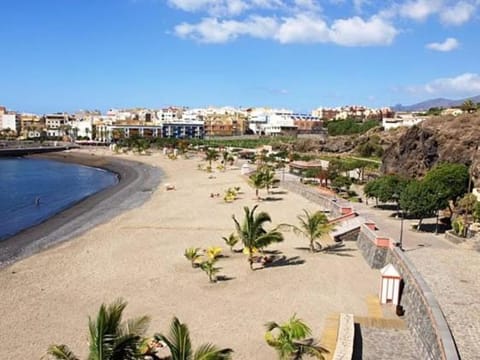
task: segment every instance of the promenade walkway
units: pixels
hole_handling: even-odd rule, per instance
[[[421,274],[434,293],[443,311],[455,339],[461,358],[465,360],[477,359],[480,352],[480,276],[480,253],[448,241],[443,234],[436,235],[431,233],[414,231],[411,226],[418,221],[405,219],[403,226],[403,246],[406,254]],[[401,220],[391,215],[395,212],[374,208],[374,204],[359,203],[354,206],[359,215],[374,221],[382,233],[398,241],[400,234]]]

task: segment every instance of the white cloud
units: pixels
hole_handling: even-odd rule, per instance
[[[374,17],[366,21],[357,16],[347,19],[341,19],[334,21],[330,27],[320,16],[307,13],[301,13],[294,16],[284,18],[252,16],[243,21],[231,20],[219,20],[215,18],[206,18],[196,24],[183,23],[175,27],[175,33],[179,36],[185,38],[191,38],[201,42],[212,43],[224,43],[243,35],[264,39],[272,39],[284,44],[289,43],[333,43],[345,46],[378,46],[391,44],[398,32],[391,24],[382,19]]]
[[[175,33],[182,38],[192,38],[198,41],[208,43],[224,43],[232,40],[242,35],[248,35],[254,37],[263,39],[272,37],[276,33],[278,26],[276,19],[267,17],[253,16],[245,21],[229,20],[220,21],[215,18],[204,18],[200,23],[194,24],[183,23],[175,27]]]
[[[469,21],[473,16],[476,8],[473,4],[463,1],[459,1],[456,5],[442,9],[440,16],[441,21],[446,24],[451,25],[461,25]]]
[[[480,93],[480,75],[475,73],[466,73],[450,78],[440,78],[432,81],[422,86],[417,86],[410,88],[410,91],[418,93],[426,93],[441,96],[463,96],[476,95]]]
[[[327,42],[329,39],[329,30],[326,24],[322,19],[304,14],[299,14],[297,16],[283,19],[283,23],[281,23],[274,37],[277,40],[281,43],[306,43]]]
[[[442,4],[442,0],[410,0],[404,4],[399,6],[399,12],[401,16],[413,19],[413,20],[422,21],[431,15],[434,14],[440,10]]]
[[[427,48],[432,50],[444,52],[448,52],[458,48],[459,44],[459,42],[454,38],[448,38],[444,41],[440,43],[436,42],[427,44],[426,47]]]
[[[388,45],[392,43],[398,32],[393,25],[378,17],[373,17],[369,20],[365,21],[358,16],[347,19],[339,19],[334,22],[331,28],[331,37],[332,41],[338,44],[346,46],[360,46],[383,45]]]

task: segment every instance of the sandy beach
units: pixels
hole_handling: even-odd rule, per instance
[[[175,185],[175,190],[167,191],[162,184],[154,190],[155,176],[142,175],[134,180],[136,187],[125,186],[126,191],[137,191],[135,206],[118,204],[117,213],[102,218],[102,210],[94,207],[95,203],[115,209],[115,197],[119,198],[128,195],[120,190],[104,194],[106,202],[93,202],[82,215],[102,219],[88,229],[84,228],[78,233],[64,234],[69,240],[0,270],[0,343],[0,359],[26,358],[40,358],[50,343],[69,344],[76,354],[83,357],[87,352],[88,315],[95,315],[100,304],[121,297],[129,302],[125,316],[132,317],[148,314],[152,317],[150,332],[167,332],[171,318],[175,315],[189,325],[194,347],[208,341],[234,349],[234,359],[276,359],[275,352],[264,343],[264,323],[271,320],[283,322],[295,313],[310,325],[315,336],[320,337],[326,317],[330,314],[344,312],[367,316],[366,296],[377,293],[378,272],[369,268],[354,244],[348,244],[351,251],[341,252],[343,256],[332,254],[312,254],[304,250],[307,240],[286,231],[284,242],[270,247],[285,256],[289,264],[250,271],[244,254],[231,254],[221,238],[233,232],[232,214],[243,219],[243,207],[259,204],[259,210],[268,211],[274,223],[295,223],[302,209],[318,210],[316,205],[293,193],[276,194],[277,201],[256,202],[254,189],[250,188],[238,169],[216,172],[212,175],[197,169],[199,163],[206,163],[199,158],[170,160],[157,152],[150,156],[116,155],[118,159],[139,161],[164,172],[162,182]],[[219,260],[220,272],[230,280],[211,284],[201,270],[192,268],[183,255],[184,249],[190,246],[204,248],[212,245],[221,246],[228,257]],[[240,186],[243,192],[234,203],[224,203],[223,196],[211,198],[210,193],[223,193],[230,186]],[[101,150],[94,157],[101,159]],[[47,240],[51,234],[44,233]]]

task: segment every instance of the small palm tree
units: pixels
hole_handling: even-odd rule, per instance
[[[305,354],[306,355],[320,359],[324,359],[324,354],[329,352],[327,349],[317,344],[313,338],[310,338],[311,334],[311,331],[307,324],[293,315],[288,322],[280,325],[275,322],[269,322],[265,324],[267,331],[265,335],[266,342],[278,352],[279,359],[286,360],[301,360]]]
[[[268,231],[263,228],[266,222],[271,222],[271,218],[269,214],[265,212],[261,212],[257,214],[254,214],[258,206],[254,206],[251,211],[248,207],[244,207],[245,216],[241,225],[233,214],[232,217],[235,224],[236,230],[239,238],[242,242],[247,251],[250,267],[253,271],[253,261],[254,263],[253,255],[256,249],[261,249],[266,247],[271,244],[283,241],[283,234],[276,228]]]
[[[216,274],[222,269],[220,268],[215,266],[217,260],[212,258],[206,261],[205,261],[200,264],[200,268],[208,275],[210,283],[214,283],[216,280]]]
[[[268,194],[270,193],[270,189],[273,185],[275,182],[275,172],[271,169],[268,167],[264,167],[261,172],[262,174],[263,181],[263,185],[266,189]]]
[[[206,250],[206,254],[209,259],[216,260],[220,257],[222,252],[222,248],[221,247],[211,246]]]
[[[239,242],[239,238],[237,237],[235,233],[231,233],[228,237],[222,237],[222,238],[225,242],[230,248],[230,251],[233,252],[233,247]]]
[[[329,222],[327,217],[323,212],[318,211],[313,214],[304,209],[304,215],[296,216],[300,222],[299,227],[295,226],[291,226],[296,234],[301,234],[309,240],[310,249],[313,253],[315,250],[315,241],[320,239],[323,235],[328,233],[333,230],[333,226]],[[321,249],[321,243],[320,246]]]
[[[158,341],[164,342],[171,352],[170,360],[222,360],[231,359],[231,354],[233,350],[229,348],[220,349],[212,344],[202,344],[194,353],[193,351],[188,328],[186,324],[181,324],[177,317],[174,317],[170,326],[170,333],[166,336],[159,333],[154,335],[154,338]]]
[[[256,172],[250,176],[250,181],[252,185],[255,189],[256,198],[259,199],[259,190],[265,187],[264,182],[263,173],[259,171],[260,172]]]
[[[212,166],[212,161],[216,161],[218,158],[218,152],[216,149],[210,148],[211,149],[207,149],[206,154],[206,159],[209,163],[210,169]]]
[[[200,250],[199,248],[195,248],[192,247],[185,249],[184,255],[191,263],[192,268],[196,267],[197,263],[197,261],[201,256],[199,252]]]
[[[122,322],[122,315],[127,303],[120,299],[109,305],[102,304],[98,313],[96,319],[89,318],[89,328],[90,332],[88,360],[113,360],[117,359],[130,360],[138,359],[141,355],[140,351],[140,347],[144,340],[144,336],[150,321],[149,317],[145,316]],[[46,352],[55,359],[72,360],[79,360],[66,345],[51,345]]]

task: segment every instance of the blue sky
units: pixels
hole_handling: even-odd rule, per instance
[[[317,107],[361,104],[374,107],[412,103],[435,97],[462,98],[480,94],[480,0],[381,0],[42,0],[0,0],[0,73],[2,81],[0,88],[0,104],[17,111],[44,112],[131,107],[159,107],[171,105],[202,106],[261,106],[284,107],[305,112]]]

